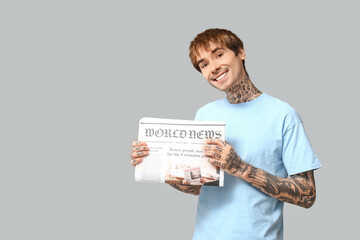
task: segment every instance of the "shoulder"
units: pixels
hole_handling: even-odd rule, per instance
[[[291,114],[296,113],[296,111],[290,104],[285,101],[278,98],[272,96],[268,94],[264,93],[265,100],[266,104],[272,105],[271,106],[272,108],[278,110],[276,111],[281,111],[286,113],[290,113]]]
[[[267,94],[266,95],[266,101],[265,101],[269,106],[274,112],[285,117],[300,118],[299,114],[298,113],[293,106],[283,100],[280,99]]]
[[[271,114],[276,120],[281,122],[283,131],[284,133],[298,124],[303,122],[300,116],[294,107],[293,107],[288,103],[283,100],[281,100],[278,98],[266,94],[264,104],[266,109],[271,109]]]

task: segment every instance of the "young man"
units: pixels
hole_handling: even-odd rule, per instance
[[[316,191],[313,170],[322,167],[312,148],[304,130],[301,119],[294,109],[286,103],[258,90],[249,78],[244,65],[246,56],[242,41],[233,33],[224,29],[209,29],[197,35],[190,45],[190,58],[194,66],[212,86],[226,93],[226,98],[212,102],[199,109],[196,115],[196,120],[205,121],[226,121],[226,142],[214,139],[208,140],[204,149],[209,162],[221,168],[225,171],[224,187],[171,185],[180,191],[199,195],[196,223],[193,239],[283,239],[283,203],[288,202],[306,208],[310,207],[315,203]],[[145,142],[133,142],[132,164],[136,165],[142,161],[144,156],[148,155],[148,148]]]

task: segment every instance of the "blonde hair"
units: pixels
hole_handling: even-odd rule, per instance
[[[243,50],[243,42],[235,34],[228,30],[216,28],[211,28],[213,29],[208,29],[203,32],[198,34],[191,42],[189,48],[189,56],[194,67],[197,71],[201,72],[196,59],[199,54],[199,49],[208,49],[210,45],[210,42],[221,45],[221,46],[225,46],[231,50],[237,55],[242,48]],[[243,64],[245,63],[243,59]]]

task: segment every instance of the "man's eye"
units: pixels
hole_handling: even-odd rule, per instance
[[[219,58],[224,54],[220,53],[217,55],[218,57]]]
[[[201,68],[205,68],[207,65],[208,64],[203,64],[202,63]]]

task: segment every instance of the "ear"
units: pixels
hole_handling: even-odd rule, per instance
[[[238,56],[239,56],[241,60],[245,60],[246,58],[246,54],[244,48],[240,48],[239,51]]]

